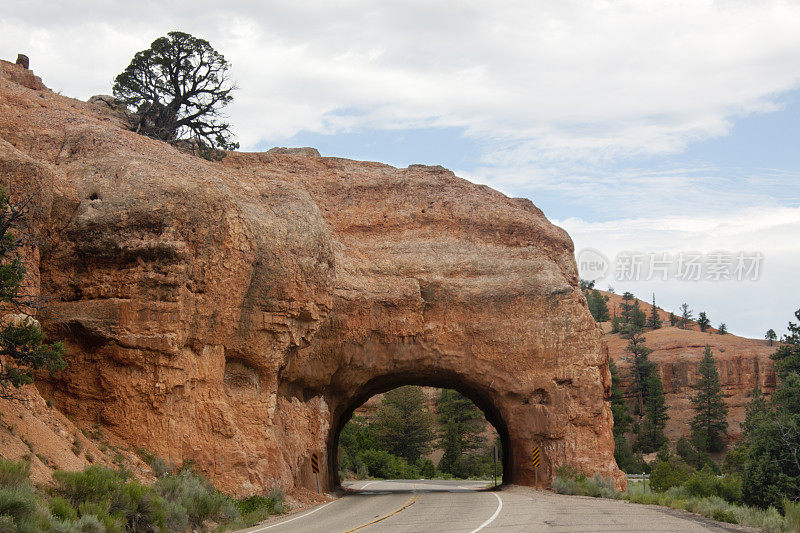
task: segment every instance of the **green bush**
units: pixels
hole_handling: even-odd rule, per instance
[[[612,481],[597,474],[592,478],[588,478],[585,473],[573,467],[564,465],[557,469],[557,476],[552,482],[551,487],[554,491],[561,494],[580,495],[585,496],[609,498],[614,499],[618,498],[622,495],[616,491]]]
[[[423,462],[420,471],[421,477],[427,479],[432,479],[436,477],[436,469],[434,464],[431,460],[426,458]]]
[[[282,514],[285,510],[285,500],[283,491],[278,488],[274,488],[268,492],[266,496],[257,495],[236,501],[236,505],[240,512],[242,525],[247,526],[263,521],[268,517],[275,514]]]
[[[50,503],[50,512],[55,517],[62,520],[77,520],[77,511],[65,498],[58,496],[52,499]]]
[[[784,500],[784,507],[786,524],[789,531],[800,532],[800,502],[792,502],[788,500]]]
[[[29,482],[30,463],[26,462],[17,462],[0,458],[0,487],[5,488],[16,488]]]
[[[359,458],[365,466],[369,476],[385,479],[413,479],[421,477],[418,469],[404,460],[389,453],[381,450],[365,450],[359,454]]]
[[[692,467],[688,465],[681,459],[674,456],[668,461],[656,461],[652,466],[650,473],[650,482],[651,486],[654,491],[662,492],[672,487],[683,485],[689,478],[693,471]]]
[[[56,492],[77,507],[80,516],[94,515],[110,530],[146,531],[152,529],[163,529],[165,522],[165,502],[154,489],[135,481],[128,481],[129,473],[122,471],[115,471],[93,464],[81,472],[56,471],[52,474],[56,484]]]
[[[719,478],[710,468],[704,467],[701,471],[693,473],[684,484],[690,495],[697,497],[708,497],[715,496],[723,499],[731,503],[738,504],[742,503],[742,484],[741,477],[737,474],[728,474]]]
[[[33,489],[31,485],[24,485],[16,487],[0,489],[0,516],[10,516],[17,525],[36,516],[37,506]]]
[[[211,519],[219,523],[223,523],[237,519],[240,516],[232,498],[216,490],[210,482],[188,470],[184,470],[176,475],[168,475],[158,480],[154,486],[155,491],[168,502],[167,511],[167,522],[182,522],[182,516],[186,517],[190,525],[199,526],[206,520]]]

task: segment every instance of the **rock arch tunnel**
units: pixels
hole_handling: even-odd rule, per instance
[[[28,267],[51,313],[42,322],[51,338],[65,341],[69,351],[67,371],[36,386],[80,427],[97,426],[116,442],[145,449],[175,464],[191,460],[223,490],[243,495],[279,485],[287,489],[314,486],[307,461],[311,452],[323,455],[325,489],[338,483],[331,447],[350,412],[369,395],[405,383],[452,387],[470,397],[503,435],[506,481],[533,485],[535,477],[528,461],[532,445],[542,447],[541,484],[548,483],[558,465],[569,464],[625,482],[613,459],[612,414],[605,400],[610,384],[607,352],[579,288],[572,241],[531,203],[467,181],[442,168],[413,165],[403,170],[376,163],[322,157],[313,149],[228,154],[221,162],[209,162],[129,131],[108,110],[68,100],[5,72],[14,66],[0,63],[0,96],[20,111],[0,114],[0,164],[15,188],[35,196],[42,246],[31,253]]]
[[[465,381],[458,375],[441,372],[434,377],[416,376],[408,373],[379,376],[371,380],[353,394],[347,403],[342,403],[340,407],[331,414],[331,425],[329,430],[326,449],[327,457],[327,484],[333,488],[339,485],[338,444],[341,431],[350,419],[354,411],[371,397],[405,385],[414,385],[430,387],[454,389],[472,401],[483,413],[487,421],[494,427],[500,440],[502,448],[502,466],[505,482],[513,482],[512,475],[514,471],[507,424],[493,402],[490,393]]]

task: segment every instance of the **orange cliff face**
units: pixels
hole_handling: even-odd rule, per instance
[[[691,323],[686,330],[669,326],[669,313],[659,310],[664,325],[661,329],[645,330],[646,345],[654,351],[649,357],[657,366],[662,379],[669,416],[666,433],[673,446],[681,436],[690,434],[690,423],[694,413],[690,399],[695,393],[694,387],[699,379],[699,366],[706,344],[710,346],[717,364],[726,402],[729,408],[728,433],[731,441],[737,440],[741,434],[741,425],[745,416],[745,407],[750,400],[749,395],[757,384],[766,395],[771,393],[775,386],[775,376],[770,355],[776,351],[777,343],[771,347],[766,340],[744,338],[731,334],[719,335],[716,329],[711,328],[706,332],[700,332],[697,323]],[[610,355],[623,375],[623,388],[627,388],[630,365],[627,361],[625,348],[628,342],[619,335],[610,333],[610,323],[604,323],[604,327]],[[616,303],[618,316],[622,300],[620,295],[599,291],[609,298],[608,304],[611,311]],[[652,305],[639,300],[640,308],[649,316]]]
[[[480,406],[503,439],[506,481],[532,485],[537,478],[528,460],[534,444],[543,450],[538,483],[547,483],[561,463],[614,478],[620,489],[626,482],[613,460],[607,350],[579,289],[572,243],[567,233],[551,224],[533,204],[469,182],[440,167],[412,166],[403,170],[380,164],[321,157],[313,150],[280,150],[257,154],[231,153],[221,162],[210,162],[126,130],[123,116],[106,106],[67,99],[42,88],[16,65],[0,61],[0,163],[14,183],[38,183],[42,221],[38,268],[49,314],[43,322],[50,336],[68,343],[69,368],[56,378],[39,380],[39,391],[81,428],[97,427],[110,439],[154,453],[175,464],[191,460],[221,488],[240,495],[279,485],[287,489],[315,486],[309,458],[313,452],[321,458],[323,489],[338,483],[335,447],[342,424],[367,398],[403,384],[456,388]]]

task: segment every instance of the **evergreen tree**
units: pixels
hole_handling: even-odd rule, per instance
[[[670,326],[673,327],[675,326],[678,321],[678,317],[673,313],[675,312],[670,312],[669,318]]]
[[[655,295],[653,292],[653,298],[651,311],[650,315],[648,319],[648,326],[654,329],[659,329],[662,325],[662,321],[660,317],[658,312],[658,308],[656,306]]]
[[[777,338],[777,334],[776,333],[773,329],[769,329],[766,333],[765,335],[765,339],[769,341],[769,346],[772,346],[774,342]]]
[[[419,386],[402,386],[385,394],[374,419],[374,423],[376,438],[383,449],[394,455],[404,458],[410,463],[415,463],[421,456],[428,452],[434,437],[432,428],[433,424],[433,416],[425,406],[426,401],[424,393]]]
[[[595,320],[598,322],[604,322],[610,320],[608,307],[605,299],[599,291],[595,289],[593,289],[587,293],[587,302],[590,312]]]
[[[630,329],[622,336],[629,341],[625,351],[629,354],[627,358],[631,363],[631,375],[632,381],[631,388],[631,392],[637,399],[635,406],[634,413],[641,417],[645,408],[645,401],[648,394],[649,380],[650,376],[654,371],[654,364],[647,358],[652,350],[645,345],[645,338],[640,331],[634,329]]]
[[[469,400],[453,389],[442,389],[437,408],[439,421],[442,427],[439,440],[440,447],[444,452],[439,464],[439,470],[461,477],[470,474],[464,464],[471,452],[485,447],[485,439],[482,434],[483,430],[482,420],[484,419],[482,412]]]
[[[633,310],[634,308],[634,295],[627,291],[622,295],[623,301],[621,307],[621,317],[624,324],[628,324],[632,322],[634,314]]]
[[[613,433],[615,444],[614,456],[619,467],[626,472],[635,468],[636,462],[627,441],[627,435],[632,419],[624,395],[620,386],[620,375],[614,361],[610,361],[609,365],[612,381],[610,400],[612,413],[614,420]]]
[[[640,309],[639,301],[635,299],[633,306],[631,314],[631,323],[635,328],[640,330],[644,328],[647,322],[647,318],[645,312]]]
[[[669,419],[661,380],[657,369],[653,368],[647,379],[647,394],[644,407],[644,416],[640,428],[638,447],[641,452],[646,453],[657,451],[668,442],[664,433],[667,420]]]
[[[724,335],[728,333],[726,323],[721,323],[718,328],[718,334],[720,335]]]
[[[695,388],[696,394],[692,399],[693,406],[696,414],[691,424],[693,441],[698,449],[705,452],[718,452],[724,450],[726,443],[726,437],[728,408],[724,401],[724,396],[721,388],[719,374],[710,346],[707,345],[699,368],[700,378]]]
[[[66,365],[63,358],[66,350],[62,343],[44,344],[45,336],[39,324],[32,315],[38,311],[36,299],[23,293],[26,271],[21,256],[24,246],[30,246],[33,239],[30,233],[29,201],[14,202],[4,190],[0,189],[0,308],[2,312],[0,330],[0,398],[16,398],[10,387],[17,387],[34,382],[34,371],[45,368],[51,373],[63,369]]]
[[[697,322],[700,328],[701,332],[705,332],[709,328],[710,324],[710,320],[705,312],[700,312]]]
[[[124,71],[115,78],[113,93],[135,112],[138,120],[133,129],[142,134],[165,141],[174,142],[184,139],[194,140],[202,150],[201,154],[221,158],[223,154],[215,154],[214,150],[235,150],[239,145],[233,139],[229,124],[224,121],[221,109],[231,103],[236,85],[230,81],[228,73],[229,63],[207,41],[182,32],[173,31],[155,40],[148,49],[138,52]]]
[[[747,409],[745,422],[742,427],[748,460],[745,464],[743,479],[743,495],[746,503],[763,507],[771,505],[781,509],[785,500],[794,501],[800,500],[800,325],[789,322],[789,333],[783,339],[785,343],[772,355],[778,383],[769,401],[765,400],[758,389]],[[800,321],[800,309],[794,315]]]
[[[689,308],[687,303],[683,303],[681,306],[681,316],[680,320],[682,329],[687,329],[691,321],[693,316],[693,312]]]

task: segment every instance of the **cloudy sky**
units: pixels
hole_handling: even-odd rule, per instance
[[[416,163],[440,164],[473,181],[487,184],[510,195],[528,197],[574,237],[577,252],[590,247],[606,257],[610,270],[599,286],[631,291],[647,300],[654,291],[659,305],[671,311],[685,301],[697,312],[706,310],[714,325],[724,321],[734,333],[761,338],[770,326],[782,334],[800,299],[800,2],[767,0],[607,1],[571,0],[510,2],[475,0],[465,2],[368,0],[269,2],[163,2],[60,1],[50,2],[0,0],[0,57],[13,60],[20,51],[30,55],[31,66],[50,88],[81,99],[110,91],[113,77],[155,38],[175,28],[206,38],[231,61],[240,88],[228,113],[244,150],[260,150],[275,146],[315,145],[322,154],[381,161],[400,166]],[[729,258],[760,256],[758,279],[709,280],[706,269],[716,251]],[[625,257],[648,258],[651,253],[674,262],[668,279],[627,280],[627,272],[617,271]],[[678,257],[701,256],[701,280],[679,279]]]

